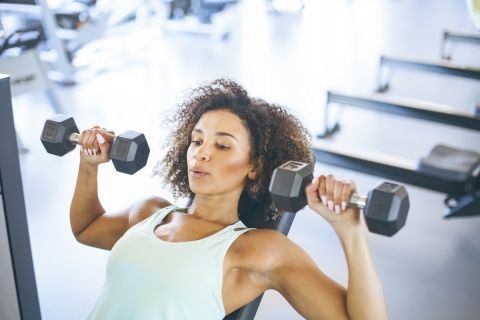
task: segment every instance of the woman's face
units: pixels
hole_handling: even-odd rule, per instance
[[[250,143],[249,134],[242,121],[238,116],[227,110],[213,110],[203,114],[191,133],[191,142],[187,154],[189,187],[194,194],[219,195],[235,192],[240,194],[243,189],[248,178],[252,179],[256,176],[254,169],[250,162]]]

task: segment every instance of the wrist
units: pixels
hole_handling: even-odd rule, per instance
[[[90,173],[97,173],[98,171],[98,164],[92,164],[84,161],[80,161],[79,170],[83,172]]]
[[[347,226],[337,227],[334,226],[334,230],[341,243],[344,247],[348,246],[348,247],[352,245],[353,244],[358,243],[364,240],[365,240],[365,231],[362,225],[358,224],[360,225],[351,226],[345,227]]]

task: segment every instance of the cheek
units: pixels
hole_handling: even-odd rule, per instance
[[[233,157],[222,161],[221,172],[225,177],[231,176],[234,179],[244,179],[249,169],[249,159],[243,156],[239,157]]]

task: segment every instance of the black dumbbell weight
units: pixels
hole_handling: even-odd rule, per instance
[[[129,174],[133,174],[138,171],[146,165],[150,151],[147,141],[144,134],[133,131],[127,131],[115,137],[110,150],[110,157],[117,171]],[[74,149],[79,142],[79,131],[75,123],[73,118],[62,114],[58,114],[46,121],[41,136],[41,141],[48,153],[53,154],[58,156],[62,156]]]
[[[347,206],[363,209],[365,220],[368,228],[371,232],[387,236],[391,236],[398,232],[405,224],[409,208],[409,201],[408,194],[404,186],[389,182],[381,182],[365,196],[361,196],[355,193],[351,195]],[[278,209],[290,212],[296,212],[303,208],[307,203],[305,188],[313,179],[313,168],[307,164],[295,161],[289,161],[276,169],[273,174],[269,188],[272,199],[275,205]]]

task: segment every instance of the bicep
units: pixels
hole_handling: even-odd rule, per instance
[[[296,310],[304,317],[308,319],[348,319],[346,304],[346,290],[340,285],[324,274],[306,252],[286,237],[282,242],[282,249],[278,257],[278,262],[269,277],[271,280],[272,288],[280,292],[292,306]]]
[[[136,202],[126,209],[115,212],[105,213],[96,218],[90,225],[77,236],[77,240],[83,244],[103,249],[110,250],[122,235],[132,226],[142,221],[150,216],[158,209],[170,205],[167,201],[158,197],[152,197]]]

